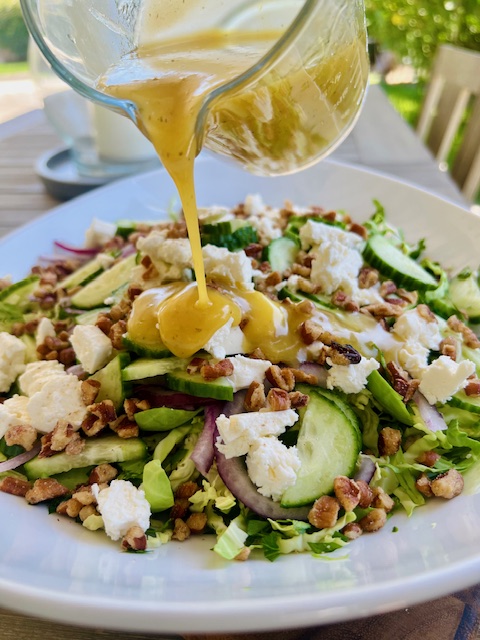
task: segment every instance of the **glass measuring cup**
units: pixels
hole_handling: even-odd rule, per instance
[[[267,0],[252,2],[241,0],[189,0],[188,4],[175,0],[81,0],[21,0],[26,23],[40,48],[58,75],[85,97],[126,115],[138,124],[139,114],[137,106],[132,100],[116,98],[99,89],[98,79],[127,54],[150,39],[167,40],[212,28],[233,31],[261,32],[267,30],[279,36],[265,42],[264,48],[258,50],[258,58],[243,72],[205,95],[195,123],[195,141],[197,154],[203,146],[234,159],[250,171],[262,175],[276,175],[292,172],[311,165],[333,150],[350,131],[360,111],[368,76],[368,62],[363,0]]]

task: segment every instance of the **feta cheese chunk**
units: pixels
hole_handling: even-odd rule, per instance
[[[4,402],[0,404],[0,438],[3,437],[10,427],[14,426],[31,424],[31,420],[27,409],[28,399],[27,397],[19,395],[15,395],[11,398],[7,398]]]
[[[260,383],[264,381],[266,372],[272,364],[270,361],[261,359],[249,358],[241,355],[237,355],[231,358],[227,358],[233,363],[234,370],[232,374],[226,378],[232,385],[235,392],[249,387],[252,381],[255,381]]]
[[[110,240],[115,236],[117,227],[116,224],[104,221],[94,218],[90,226],[85,233],[85,248],[95,248],[101,246]]]
[[[360,253],[356,249],[352,249],[347,245],[340,242],[331,243],[327,242],[309,252],[309,256],[313,257],[310,279],[313,284],[319,286],[324,293],[330,294],[342,287],[349,293],[352,281],[356,282],[360,270],[363,264],[363,259]]]
[[[56,333],[53,324],[49,318],[44,317],[40,321],[37,328],[36,335],[36,346],[42,345],[47,337],[56,338]]]
[[[357,234],[345,231],[338,227],[324,223],[314,221],[310,219],[300,228],[299,234],[303,250],[327,243],[336,244],[341,244],[349,248],[354,248],[359,246],[362,242],[362,238]]]
[[[113,351],[113,347],[110,339],[102,332],[100,328],[94,325],[76,325],[71,336],[70,340],[76,354],[77,358],[86,372],[90,374],[94,373],[107,364],[111,357]]]
[[[233,327],[233,318],[231,318],[225,325],[215,332],[208,342],[204,345],[203,349],[209,353],[215,358],[224,359],[226,355],[231,355],[241,353],[244,351],[244,346],[245,340],[244,335],[239,326]]]
[[[407,371],[413,378],[421,378],[422,373],[428,366],[428,361],[429,349],[423,346],[415,340],[408,339],[398,351],[398,361],[401,367]]]
[[[137,249],[149,257],[159,274],[156,283],[180,280],[188,280],[186,272],[192,267],[192,255],[189,240],[186,238],[166,238],[166,230],[157,230],[153,229],[146,238],[140,238],[137,243]]]
[[[247,454],[251,445],[259,438],[266,436],[277,436],[284,432],[286,428],[295,424],[298,419],[298,415],[293,409],[281,411],[263,411],[231,415],[228,419],[223,413],[217,418],[216,423],[220,435],[217,439],[217,449],[228,458],[240,456]]]
[[[208,244],[202,250],[206,275],[211,279],[215,281],[220,281],[231,286],[240,286],[246,289],[253,289],[253,271],[251,262],[243,250],[231,253],[228,249]]]
[[[395,335],[406,341],[415,341],[420,345],[428,349],[438,350],[442,338],[437,321],[433,318],[430,320],[425,318],[419,313],[417,307],[403,313],[396,321],[392,330]]]
[[[23,373],[19,378],[19,385],[23,394],[27,396],[31,396],[35,393],[40,390],[50,377],[53,377],[66,375],[64,365],[55,360],[49,361],[37,361],[27,364]]]
[[[138,526],[145,532],[148,528],[150,523],[151,509],[143,490],[136,488],[131,482],[123,480],[113,480],[107,488],[100,490],[98,484],[92,484],[92,492],[98,502],[98,510],[102,516],[106,533],[114,542],[125,536],[129,529],[134,526]]]
[[[423,372],[419,388],[420,392],[424,395],[430,404],[443,403],[447,401],[458,391],[464,388],[467,383],[467,378],[475,372],[475,364],[469,360],[465,360],[458,363],[447,356],[442,355],[431,363]]]
[[[59,420],[63,419],[67,421],[76,429],[80,428],[81,424],[87,413],[87,409],[82,399],[81,390],[81,381],[75,376],[64,373],[64,375],[57,375],[49,377],[39,391],[34,392],[28,400],[27,409],[31,419],[31,425],[39,431],[43,433],[51,432]]]
[[[26,349],[25,345],[20,339],[5,332],[0,332],[0,393],[7,393],[16,379],[25,369],[25,357]]]
[[[343,392],[348,394],[360,392],[367,384],[367,379],[371,372],[379,368],[379,362],[373,358],[365,358],[363,356],[358,364],[346,365],[340,365],[332,364],[331,359],[327,357],[327,364],[332,365],[328,371],[326,385],[328,389],[340,388]]]
[[[250,448],[246,460],[248,474],[253,483],[257,486],[260,494],[271,498],[275,501],[279,501],[286,489],[294,485],[301,463],[296,447],[287,447],[275,437],[262,437],[255,441]]]

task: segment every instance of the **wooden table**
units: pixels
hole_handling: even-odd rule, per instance
[[[311,629],[250,635],[216,636],[218,640],[237,640],[250,638],[254,640],[435,640],[472,640],[479,637],[480,625],[480,586],[421,605],[371,618]],[[465,204],[460,193],[447,174],[440,172],[428,152],[408,127],[392,109],[378,86],[372,86],[364,110],[352,134],[332,156],[338,160],[367,166],[419,185],[460,204]],[[42,112],[36,111],[0,126],[0,236],[27,222],[58,203],[45,192],[32,167],[39,154],[60,143],[44,119]],[[5,640],[92,640],[96,638],[104,640],[143,640],[152,636],[76,628],[31,618],[0,609],[0,639]],[[189,636],[187,640],[207,640],[207,636]]]

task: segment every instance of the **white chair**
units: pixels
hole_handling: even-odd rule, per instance
[[[460,147],[453,160],[451,175],[461,189],[465,197],[470,201],[474,200],[480,187],[480,53],[448,45],[443,45],[438,48],[431,75],[431,79],[426,93],[417,127],[417,133],[433,153],[441,166],[446,167],[446,162],[457,132],[464,118],[467,109],[471,109],[461,141]]]

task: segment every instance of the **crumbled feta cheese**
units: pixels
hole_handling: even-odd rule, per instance
[[[413,339],[414,340],[406,340],[402,347],[398,351],[398,361],[401,367],[407,371],[413,378],[420,378],[423,372],[428,366],[428,361],[429,349],[421,345],[420,343]]]
[[[362,242],[362,238],[358,235],[354,233],[345,231],[338,227],[309,219],[300,229],[299,234],[303,250],[326,243],[337,244],[341,244],[349,248],[358,247]]]
[[[49,318],[43,317],[40,321],[36,333],[36,345],[38,346],[44,343],[47,337],[56,338],[56,333],[53,324]]]
[[[75,429],[79,428],[87,413],[87,409],[82,399],[81,390],[81,382],[75,375],[63,374],[65,375],[55,375],[48,378],[39,390],[32,394],[28,400],[27,409],[30,416],[32,426],[42,433],[47,433],[53,430],[59,420],[63,419],[70,423]]]
[[[253,380],[260,383],[264,381],[266,371],[272,365],[271,361],[253,358],[249,358],[241,355],[237,355],[228,359],[233,363],[234,370],[232,374],[226,378],[232,385],[235,392],[242,389],[248,388]]]
[[[266,436],[277,436],[284,432],[286,428],[293,425],[298,419],[298,414],[292,409],[281,411],[263,411],[231,415],[228,419],[223,413],[217,418],[216,423],[220,435],[217,441],[217,448],[228,458],[240,456],[247,454],[251,445],[259,438]]]
[[[232,327],[233,322],[233,318],[231,318],[225,325],[215,332],[208,342],[202,348],[216,358],[223,359],[227,355],[242,353],[244,350],[245,337],[239,326]]]
[[[7,393],[16,379],[25,369],[25,358],[26,346],[20,339],[6,332],[0,332],[0,393]]]
[[[151,509],[143,490],[136,488],[131,482],[123,480],[113,480],[107,488],[100,490],[98,484],[92,484],[92,492],[98,502],[98,510],[103,518],[106,534],[113,540],[118,540],[124,536],[132,526],[138,526],[145,532],[148,528],[150,523]]]
[[[166,238],[166,230],[152,230],[149,235],[144,238],[140,238],[137,243],[137,249],[150,258],[158,273],[158,282],[166,282],[180,280],[185,280],[185,272],[192,267],[192,255],[189,240],[186,238]]]
[[[61,376],[65,375],[65,370],[64,365],[55,360],[49,361],[37,361],[27,364],[23,373],[19,378],[19,385],[23,394],[27,396],[31,396],[35,393],[40,390],[50,377],[55,376]]]
[[[96,259],[102,269],[106,270],[110,268],[114,263],[115,262],[115,258],[111,254],[103,253],[98,253],[96,257]]]
[[[327,358],[327,362],[331,367],[328,371],[326,384],[328,389],[340,388],[345,393],[358,393],[367,385],[367,379],[371,372],[379,368],[379,362],[373,358],[364,358],[363,356],[358,364],[346,365],[340,365],[332,364],[330,358]]]
[[[86,372],[90,374],[94,373],[107,364],[112,355],[113,349],[111,341],[96,325],[76,325],[71,336],[70,340],[76,354],[77,358]]]
[[[259,194],[251,194],[246,196],[244,204],[244,210],[247,215],[252,216],[256,216],[260,215],[265,212],[266,206],[261,195]]]
[[[246,458],[247,471],[250,478],[257,487],[260,494],[271,498],[275,501],[279,501],[284,492],[296,482],[297,473],[300,469],[301,463],[296,447],[287,447],[275,437],[262,437],[255,441],[250,448]]]
[[[433,349],[438,350],[442,338],[437,321],[435,319],[429,320],[420,315],[416,308],[404,312],[396,321],[392,330],[397,336],[406,341],[415,341],[420,345],[428,349]]]
[[[10,427],[20,425],[27,425],[32,423],[27,409],[28,399],[27,397],[15,394],[12,398],[7,399],[2,403],[0,405],[0,438],[3,437]]]
[[[213,280],[218,280],[232,286],[239,285],[246,289],[253,289],[253,271],[250,259],[246,255],[244,251],[231,252],[225,248],[212,245],[206,245],[202,250],[206,275]]]
[[[330,294],[342,287],[348,289],[351,285],[352,280],[355,281],[363,264],[363,259],[360,253],[355,249],[351,249],[348,245],[341,242],[325,242],[320,247],[316,248],[309,252],[309,256],[313,257],[310,279],[313,284],[319,286],[324,293]]]
[[[458,363],[447,356],[442,355],[431,363],[422,374],[419,390],[426,398],[430,404],[443,403],[447,401],[458,391],[464,388],[467,383],[467,378],[475,372],[475,364],[469,360],[465,360]]]
[[[261,217],[253,218],[249,220],[249,224],[257,231],[261,240],[268,243],[282,236],[282,230],[276,225],[274,220],[266,216]]]
[[[90,226],[85,233],[85,247],[90,248],[95,248],[104,244],[110,240],[115,236],[117,228],[115,224],[94,218]]]

